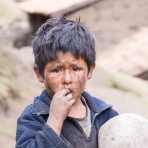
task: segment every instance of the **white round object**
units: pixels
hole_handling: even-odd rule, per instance
[[[121,114],[111,119],[104,124],[101,128],[99,132],[99,148],[148,148],[148,120],[138,115],[134,114],[130,114],[126,113],[128,114]]]

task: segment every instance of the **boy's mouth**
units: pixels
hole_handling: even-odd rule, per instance
[[[71,89],[67,89],[70,90],[64,95],[66,96],[71,93],[72,93],[72,90]]]

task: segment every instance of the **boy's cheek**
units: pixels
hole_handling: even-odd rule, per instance
[[[56,89],[52,88],[46,87],[49,93],[49,95],[53,96],[61,89],[54,88]]]
[[[82,81],[78,83],[76,88],[75,88],[73,92],[73,96],[77,98],[78,97],[80,97],[83,92],[85,88],[85,84],[83,80],[83,83]]]
[[[84,89],[85,87],[85,85],[87,81],[87,77],[88,76],[84,75],[80,77],[79,77],[77,82],[79,86],[78,86],[80,90]]]
[[[50,89],[54,94],[63,89],[61,85],[57,85],[55,86],[51,86]]]
[[[64,88],[62,86],[58,86],[54,88],[54,93],[56,93],[62,90]]]

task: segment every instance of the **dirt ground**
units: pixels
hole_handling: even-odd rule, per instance
[[[80,17],[82,22],[84,22],[90,29],[94,34],[96,39],[96,41],[97,57],[111,49],[115,46],[119,44],[120,42],[126,38],[128,38],[134,34],[138,31],[143,27],[147,28],[148,26],[148,0],[101,0],[98,3],[88,8],[79,11],[67,17],[73,18],[77,18]],[[22,103],[12,103],[12,104],[17,107],[13,107],[10,114],[6,116],[6,118],[5,119],[3,115],[0,115],[1,119],[2,120],[0,120],[3,125],[4,126],[0,126],[0,144],[3,145],[3,148],[14,148],[15,146],[15,135],[16,119],[18,115],[19,115],[23,108],[30,100],[29,101],[25,101],[21,104]],[[23,58],[24,56],[24,52],[26,55],[26,50],[21,50],[23,51],[18,51],[21,58],[20,59],[27,63],[32,61],[32,56],[29,51],[27,55],[27,58]],[[91,85],[92,89],[96,91],[96,83],[94,82],[95,85]],[[111,91],[106,91],[107,94]],[[114,92],[115,95],[119,93]],[[126,102],[128,105],[128,98]],[[119,97],[123,95],[121,94],[120,93]],[[117,104],[119,103],[115,103],[115,105]],[[9,117],[9,121],[7,120]]]

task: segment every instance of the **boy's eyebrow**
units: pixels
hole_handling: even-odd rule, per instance
[[[61,67],[62,65],[63,64],[54,63],[49,66],[47,67],[50,68]]]
[[[60,68],[64,66],[62,63],[53,63],[55,64],[51,64],[48,68],[50,69],[51,68],[55,68],[59,67]],[[81,65],[77,63],[73,63],[69,65],[72,67],[77,66],[77,67],[81,67]]]
[[[80,68],[81,65],[77,63],[73,63],[75,64],[71,64],[71,66],[79,66]]]

